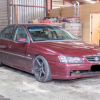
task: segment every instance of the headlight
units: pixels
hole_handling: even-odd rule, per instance
[[[60,61],[60,62],[67,63],[83,63],[84,62],[82,58],[78,57],[65,56],[58,56],[58,57]]]

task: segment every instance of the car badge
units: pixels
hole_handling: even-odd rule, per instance
[[[97,57],[96,56],[95,61],[99,61],[99,57]]]

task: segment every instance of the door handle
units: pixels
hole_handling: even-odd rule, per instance
[[[11,44],[9,47],[10,48],[12,48]]]

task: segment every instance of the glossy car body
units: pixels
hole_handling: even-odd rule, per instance
[[[27,29],[28,26],[40,26],[42,25],[34,24],[31,25],[29,24],[26,25],[13,25],[6,28],[0,33],[1,34],[5,30],[8,28],[13,26],[14,28],[14,30],[12,32],[13,35],[17,27],[23,27],[27,34],[28,38],[28,39],[27,43],[23,43],[12,40],[3,39],[0,34],[0,36],[0,58],[1,62],[7,65],[23,70],[34,74],[33,69],[34,69],[33,62],[34,58],[39,55],[43,56],[47,61],[49,65],[51,73],[51,78],[54,79],[73,79],[83,77],[95,76],[100,75],[100,74],[99,70],[95,71],[95,72],[91,70],[91,67],[94,65],[99,65],[100,63],[99,59],[97,62],[89,62],[86,58],[87,56],[92,57],[100,57],[100,47],[95,45],[85,43],[78,40],[64,40],[46,41],[42,41],[34,42],[31,37],[30,34]],[[84,62],[82,63],[64,63],[60,62],[59,58],[57,57],[61,55],[64,56],[82,57],[80,58],[82,58]],[[43,25],[41,26],[45,26],[47,25]],[[97,67],[99,66],[94,66]]]

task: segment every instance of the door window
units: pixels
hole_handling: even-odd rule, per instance
[[[19,38],[26,38],[27,41],[28,36],[27,38],[27,34],[24,28],[20,26],[18,26],[15,31],[15,34],[14,41],[18,40],[16,39]]]
[[[1,40],[2,39],[9,40],[13,40],[14,34],[13,33],[15,26],[10,26],[8,27],[1,32],[0,35]]]

